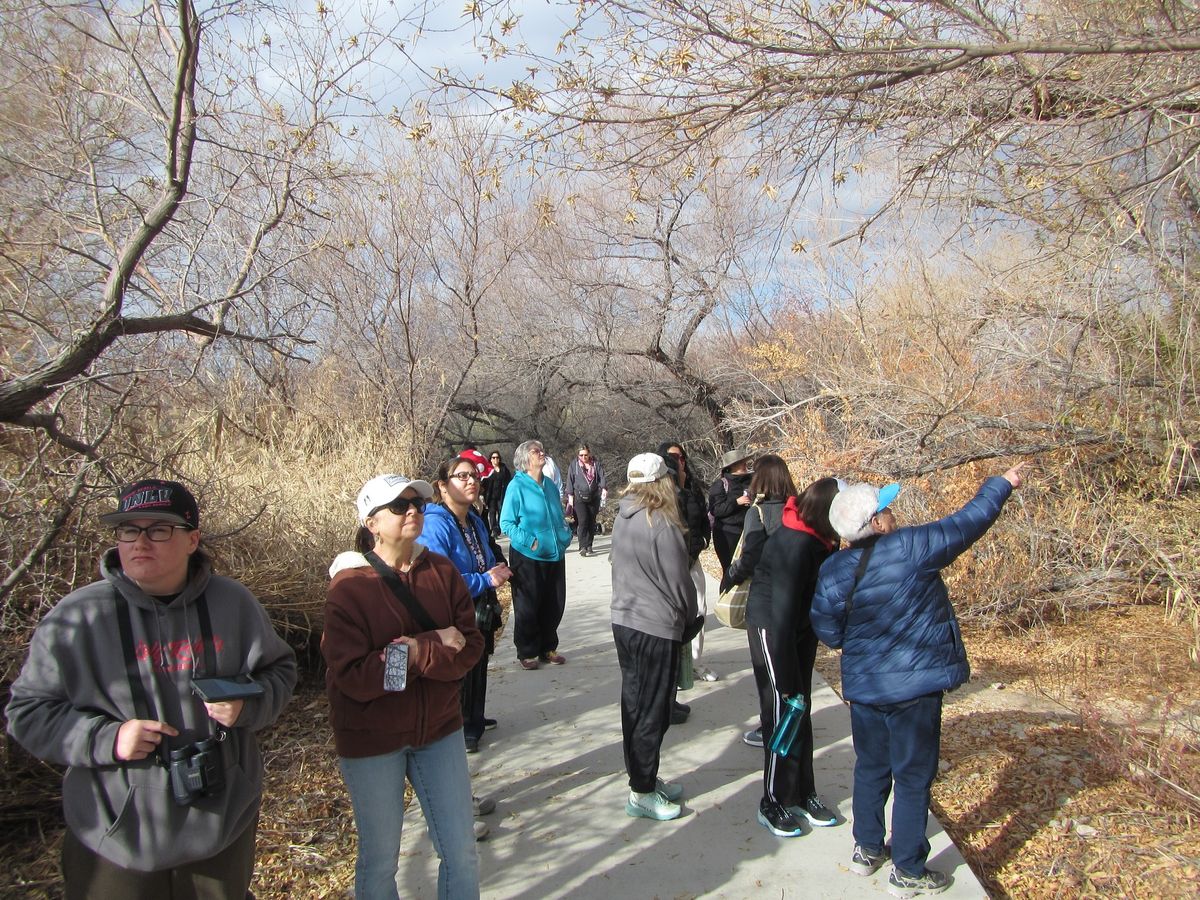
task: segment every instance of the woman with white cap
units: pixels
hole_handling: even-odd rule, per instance
[[[627,468],[628,485],[619,506],[612,537],[612,625],[622,679],[621,707],[624,757],[631,790],[625,808],[627,815],[665,821],[679,817],[682,788],[658,778],[661,745],[670,722],[681,649],[703,625],[703,617],[698,615],[695,585],[692,580],[684,527],[680,518],[674,481],[662,457],[647,452],[631,459]]]
[[[459,685],[483,653],[483,638],[475,624],[475,610],[460,572],[447,557],[426,551],[417,541],[423,527],[423,508],[434,492],[429,482],[384,474],[368,481],[358,494],[357,552],[340,554],[333,564],[325,611],[322,650],[327,666],[326,685],[339,765],[351,797],[359,844],[355,873],[355,896],[361,900],[398,897],[396,879],[404,812],[405,778],[412,783],[439,858],[439,897],[474,898],[479,896],[478,858],[475,846],[471,788],[465,752]]]

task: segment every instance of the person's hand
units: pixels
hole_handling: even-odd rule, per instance
[[[245,700],[241,699],[204,704],[209,717],[225,727],[230,728],[234,726],[243,708]]]
[[[1013,489],[1020,488],[1023,482],[1023,471],[1031,464],[1027,461],[1023,461],[1014,466],[1004,473],[1002,477],[1009,481]]]
[[[155,751],[161,742],[164,735],[171,736],[178,736],[180,732],[166,723],[154,720],[131,719],[124,722],[118,731],[114,752],[117,759],[123,761],[137,761],[145,758]]]
[[[410,654],[409,656],[410,662],[412,657],[411,650],[416,647],[417,643],[414,638],[407,636],[401,636],[392,640],[390,643],[404,643],[410,645]],[[386,662],[386,650],[381,650],[379,654],[380,660]]]
[[[449,626],[449,627],[436,630],[435,634],[438,636],[442,644],[452,649],[456,653],[465,647],[466,639],[456,626]]]
[[[743,506],[747,506],[751,505],[752,501],[748,494],[745,493],[737,498],[736,503]]]
[[[493,587],[499,587],[509,580],[512,576],[512,570],[506,565],[502,564],[498,564],[491,569],[487,573],[492,583]]]

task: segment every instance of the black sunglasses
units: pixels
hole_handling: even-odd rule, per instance
[[[427,501],[423,498],[417,497],[411,499],[400,497],[372,511],[371,515],[374,515],[382,509],[386,509],[398,516],[405,516],[411,508],[418,513],[423,513]]]

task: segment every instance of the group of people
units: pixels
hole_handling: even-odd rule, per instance
[[[764,747],[763,790],[757,818],[772,834],[791,838],[803,833],[802,821],[825,828],[839,822],[816,792],[811,706],[812,678],[818,640],[841,652],[843,698],[849,703],[856,758],[852,806],[854,843],[849,868],[858,875],[872,875],[890,858],[889,892],[901,898],[946,890],[949,876],[925,866],[930,849],[926,833],[932,782],[938,767],[942,695],[967,681],[970,666],[940,571],[981,537],[998,517],[1009,494],[1022,483],[1022,464],[986,481],[971,501],[953,515],[923,526],[899,528],[892,506],[901,489],[895,482],[881,489],[824,476],[798,492],[783,458],[734,450],[724,455],[722,473],[708,491],[713,543],[723,569],[722,591],[751,577],[746,610],[749,651],[759,696],[760,728],[743,736],[747,743]],[[659,777],[660,751],[669,725],[683,644],[702,631],[704,621],[689,567],[686,509],[691,500],[680,491],[662,454],[640,454],[630,461],[613,537],[612,625],[622,676],[621,707],[624,752],[630,792],[624,809],[631,816],[670,821],[681,814],[682,788]],[[894,794],[890,845],[885,839],[884,807]],[[789,740],[771,744],[777,727],[790,714]]]
[[[759,694],[765,769],[758,821],[780,837],[801,834],[799,820],[830,826],[838,821],[816,795],[809,707],[817,639],[842,650],[843,691],[851,707],[855,755],[853,871],[868,875],[892,858],[891,890],[900,897],[945,889],[947,876],[925,869],[929,793],[937,762],[942,693],[967,680],[967,659],[940,571],[989,528],[1020,478],[1020,466],[988,481],[962,510],[932,525],[899,529],[891,505],[899,490],[821,478],[797,493],[783,459],[732,451],[705,499],[689,472],[681,443],[671,442],[630,459],[612,536],[612,630],[622,681],[620,704],[629,815],[667,821],[681,815],[683,789],[658,776],[662,738],[688,714],[676,698],[684,655],[699,657],[706,613],[699,555],[711,534],[728,584],[750,576],[749,650]],[[236,581],[216,575],[200,538],[200,510],[189,490],[175,481],[143,480],[121,490],[116,511],[100,516],[117,541],[101,562],[102,580],[69,594],[39,624],[7,709],[9,731],[32,754],[69,767],[62,787],[67,828],[62,860],[66,897],[245,897],[250,886],[263,771],[254,733],[277,719],[297,681],[296,659],[252,594]],[[523,669],[566,664],[557,644],[566,592],[564,554],[572,535],[565,522],[564,495],[580,520],[591,521],[607,491],[603,471],[584,446],[567,473],[568,496],[545,474],[546,451],[538,440],[518,445],[497,521],[510,542],[506,557],[480,504],[482,457],[473,449],[442,461],[432,482],[398,475],[374,476],[357,492],[355,546],[332,561],[322,641],[331,727],[359,838],[354,894],[359,898],[395,897],[405,782],[413,784],[439,858],[439,897],[478,897],[477,817],[495,806],[472,795],[466,756],[497,723],[485,716],[487,665],[501,620],[495,589],[512,584],[512,637]],[[790,749],[773,754],[769,741],[787,703],[799,699],[806,712]],[[884,802],[895,792],[891,843],[885,843]]]

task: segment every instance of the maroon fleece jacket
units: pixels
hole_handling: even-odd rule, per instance
[[[424,550],[406,573],[396,572],[439,629],[455,624],[467,640],[464,648],[455,654],[433,631],[424,631],[370,566],[340,570],[332,580],[327,594],[322,650],[327,666],[326,684],[337,755],[353,758],[381,755],[403,748],[425,746],[461,728],[460,681],[483,653],[483,639],[475,624],[474,608],[461,575],[447,557]],[[383,691],[384,664],[380,656],[385,646],[398,636],[415,637],[418,646],[410,648],[407,687],[402,692]]]

